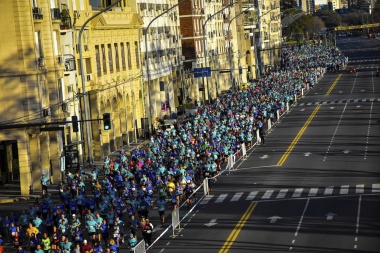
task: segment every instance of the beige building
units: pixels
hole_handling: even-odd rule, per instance
[[[140,55],[140,47],[141,29],[143,22],[136,9],[136,1],[123,1],[107,12],[102,13],[87,24],[83,32],[82,43],[85,83],[88,101],[88,109],[91,121],[90,132],[91,147],[85,150],[86,159],[102,158],[122,145],[143,135],[143,129],[145,114],[144,106],[142,65]],[[73,6],[71,14],[75,17],[75,29],[74,34],[75,58],[79,60],[79,49],[78,40],[80,29],[84,22],[104,8],[107,3],[102,1],[93,7],[82,1],[78,1],[79,5]],[[102,119],[104,113],[111,113],[111,129],[106,131],[103,127],[103,121],[98,119]],[[78,94],[83,93],[81,78],[82,73],[78,70]],[[81,101],[81,118],[85,120],[84,110],[84,101]],[[84,130],[88,128],[83,126]]]
[[[255,33],[257,45],[257,55],[258,63],[260,74],[264,74],[279,67],[280,67],[281,47],[281,21],[280,4],[280,0],[259,0],[258,2],[257,15],[256,19],[258,23]]]
[[[39,187],[41,174],[60,177],[60,158],[63,145],[63,138],[62,131],[47,131],[47,126],[53,126],[58,127],[58,125],[46,125],[46,123],[64,120],[60,104],[62,97],[61,91],[64,68],[59,58],[62,52],[59,45],[60,25],[59,11],[57,6],[52,5],[50,0],[19,0],[3,2],[0,12],[2,19],[7,21],[0,24],[0,31],[3,35],[0,39],[0,83],[1,91],[0,100],[3,105],[0,110],[1,123],[0,136],[0,168],[2,176],[6,178],[8,182],[19,182],[21,194],[29,194],[29,187]]]
[[[340,0],[330,0],[327,2],[331,2],[332,8],[334,10],[342,8],[342,1]]]
[[[140,45],[142,20],[136,11],[136,3],[132,1],[124,1],[110,11],[102,14],[87,24],[83,33],[82,42],[85,81],[82,87],[79,56],[78,36],[82,24],[100,9],[90,7],[86,1],[78,0],[16,0],[3,3],[0,12],[3,19],[8,21],[0,25],[1,32],[8,35],[0,37],[0,60],[2,64],[0,71],[0,86],[3,91],[0,96],[3,105],[0,110],[1,123],[0,130],[0,169],[2,178],[6,178],[8,182],[19,182],[21,194],[29,194],[29,189],[39,189],[41,175],[51,176],[52,180],[61,179],[61,169],[65,170],[65,164],[61,156],[66,151],[78,151],[79,155],[68,162],[77,163],[82,159],[86,162],[95,158],[100,158],[114,150],[124,143],[142,134],[142,121],[145,117],[140,52]],[[103,113],[111,113],[112,126],[110,130],[103,130],[102,117]],[[86,125],[81,121],[87,119],[92,120],[89,133],[91,144],[88,148]],[[72,116],[77,116],[79,120],[78,132],[73,132]],[[89,115],[85,116],[84,97],[88,100],[88,108]],[[108,1],[101,1],[98,8],[105,5]],[[83,86],[87,95],[83,97]]]
[[[146,107],[145,115],[149,122],[153,124],[155,128],[158,126],[158,119],[169,118],[177,112],[177,108],[183,99],[182,86],[182,70],[180,34],[179,25],[178,2],[173,0],[154,1],[137,0],[137,10],[143,21],[142,33],[140,37],[142,66],[144,89],[144,99]]]

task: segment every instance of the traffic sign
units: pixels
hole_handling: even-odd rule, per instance
[[[206,67],[202,68],[194,68],[193,74],[194,72],[194,78],[206,77],[210,77],[211,75],[211,68],[209,67]]]

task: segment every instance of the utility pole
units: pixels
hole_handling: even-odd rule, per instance
[[[82,35],[85,28],[88,23],[93,19],[97,17],[103,13],[108,11],[121,2],[121,0],[117,0],[117,1],[100,11],[85,21],[80,30],[79,35],[78,42],[79,54],[80,60],[79,58],[80,75],[81,73],[82,90],[84,103],[85,115],[86,130],[88,151],[88,160],[90,165],[94,164],[93,163],[92,138],[91,137],[91,128],[89,119],[90,115],[89,110],[89,102],[87,97],[86,86],[86,82],[84,68],[83,63],[82,40]],[[85,149],[83,146],[83,152]],[[84,143],[82,144],[84,147]]]

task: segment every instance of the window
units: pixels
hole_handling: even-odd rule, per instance
[[[116,68],[116,72],[119,72],[120,70],[119,56],[118,47],[118,43],[114,43],[115,58]]]
[[[57,31],[53,31],[52,36],[53,34],[53,46],[54,56],[58,56],[59,53],[58,48],[57,33]]]
[[[43,53],[41,39],[41,33],[40,31],[36,31],[35,34],[35,40],[36,50],[37,58],[43,58]]]
[[[100,56],[100,52],[99,47],[97,44],[95,47],[95,55],[96,61],[97,75],[100,76],[101,76],[101,69]]]
[[[122,70],[126,70],[126,65],[125,56],[124,43],[121,43],[121,56],[122,66]]]
[[[105,47],[103,43],[101,46],[102,61],[103,69],[103,73],[105,74],[107,73],[107,69],[106,58]]]
[[[109,67],[110,73],[113,73],[114,72],[113,68],[113,64],[112,49],[111,44],[109,44],[107,45],[108,49],[108,55]]]
[[[130,44],[131,43],[127,42],[127,50],[128,64],[129,69],[132,69],[131,54],[130,48]]]
[[[72,0],[72,8],[73,10],[77,10],[76,4],[76,0]]]
[[[135,50],[136,64],[136,68],[140,68],[139,56],[139,52],[138,43],[137,41],[133,44],[135,44]]]

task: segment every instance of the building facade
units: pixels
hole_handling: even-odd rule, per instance
[[[120,1],[108,0],[18,0],[4,3],[0,12],[7,21],[0,25],[1,31],[8,36],[0,38],[0,60],[3,64],[0,70],[0,84],[3,91],[0,96],[3,105],[0,112],[0,169],[2,177],[10,181],[19,182],[21,194],[27,194],[41,187],[40,182],[41,175],[49,176],[53,181],[62,179],[64,171],[101,159],[121,146],[146,135],[158,125],[158,119],[175,116],[178,106],[199,101],[206,103],[212,102],[222,91],[239,87],[255,77],[268,66],[276,66],[279,57],[275,52],[281,35],[278,30],[279,1],[253,0],[234,2],[227,0],[167,0],[163,1],[129,0]],[[194,69],[208,68],[212,70],[208,77],[194,78]],[[110,114],[111,123],[109,128],[103,128],[103,114]],[[106,7],[115,3],[112,9],[104,11]]]
[[[137,10],[143,21],[142,36],[140,37],[144,92],[144,98],[146,113],[150,126],[154,128],[158,128],[159,119],[169,118],[177,113],[177,108],[182,101],[184,96],[182,89],[183,86],[181,37],[179,26],[179,14],[178,5],[181,1],[168,0],[162,1],[155,1],[137,0]]]
[[[257,20],[258,24],[256,32],[256,37],[258,54],[257,55],[260,74],[265,74],[280,67],[281,47],[282,43],[281,38],[281,21],[280,4],[280,0],[258,0],[257,16]]]
[[[14,181],[20,183],[20,190],[22,194],[29,194],[29,189],[39,185],[41,174],[60,177],[60,158],[63,147],[63,139],[62,131],[51,131],[47,128],[54,121],[64,121],[60,102],[63,98],[61,91],[63,85],[64,67],[59,57],[63,52],[59,45],[60,25],[59,8],[50,0],[20,0],[4,2],[0,11],[1,17],[8,21],[0,25],[0,31],[8,36],[1,36],[0,43],[0,60],[2,64],[0,72],[0,86],[2,90],[0,97],[3,105],[0,110],[1,123],[0,136],[0,159],[2,176],[6,178],[8,182]]]
[[[84,122],[82,127],[85,143],[92,143],[84,151],[85,160],[89,161],[103,158],[107,154],[114,151],[124,144],[136,139],[144,134],[144,123],[146,118],[142,83],[143,79],[140,40],[142,36],[141,29],[143,22],[136,9],[136,1],[122,1],[110,10],[102,13],[85,25],[82,35],[81,46],[78,40],[81,28],[87,20],[96,15],[110,4],[106,1],[92,2],[93,6],[78,0],[78,5],[73,5],[71,14],[76,17],[74,31],[75,57],[80,67],[80,46],[82,50],[83,70],[77,69],[78,82],[77,93],[82,94],[86,92],[87,96],[79,95],[81,118],[90,122],[89,129]],[[111,125],[109,130],[104,128],[102,119],[105,113],[110,113]],[[88,99],[88,108],[86,109],[84,99]],[[82,70],[85,83],[82,85]],[[87,120],[85,110],[88,110]]]

